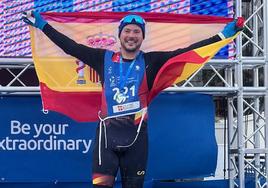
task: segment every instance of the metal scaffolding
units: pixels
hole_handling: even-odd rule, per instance
[[[267,178],[268,164],[268,130],[266,117],[268,117],[268,17],[268,4],[267,0],[249,0],[245,1],[239,0],[235,0],[236,12],[236,16],[241,16],[245,17],[245,29],[242,33],[236,40],[236,55],[234,59],[224,59],[212,60],[183,83],[181,85],[168,88],[166,92],[175,92],[190,91],[208,93],[216,97],[220,97],[225,98],[227,102],[228,144],[228,169],[229,187],[232,188],[236,187],[245,188],[245,179],[249,177],[255,178],[255,188],[268,188]],[[0,71],[4,71],[11,77],[6,84],[0,83],[0,95],[39,95],[39,88],[37,84],[30,79],[36,79],[35,75],[27,80],[20,79],[27,71],[35,69],[31,58],[0,58]],[[250,124],[245,119],[251,115],[254,123]]]

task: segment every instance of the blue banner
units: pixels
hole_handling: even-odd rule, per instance
[[[51,112],[46,115],[41,111],[42,105],[39,97],[26,96],[24,97],[2,97],[0,105],[1,116],[0,119],[0,169],[0,177],[6,182],[29,182],[66,181],[74,182],[79,181],[91,181],[91,156],[95,132],[96,123],[77,123],[64,116]]]
[[[97,123],[77,123],[62,115],[52,112],[45,114],[41,111],[41,104],[39,96],[8,96],[0,98],[0,170],[1,183],[16,182],[86,182],[90,185],[91,179],[91,167],[92,153]],[[173,179],[192,178],[209,176],[214,173],[216,167],[217,149],[214,132],[214,107],[212,97],[207,95],[197,94],[169,94],[165,93],[157,97],[149,108],[149,155],[148,168],[146,176],[146,180],[159,179]]]
[[[214,116],[214,106],[212,96],[202,94],[190,93],[180,94],[176,93],[170,94],[165,93],[160,95],[154,100],[149,109],[149,138],[150,142],[148,171],[147,176],[152,177],[155,179],[187,179],[205,177],[213,175],[215,172],[217,160],[217,145],[215,137]]]

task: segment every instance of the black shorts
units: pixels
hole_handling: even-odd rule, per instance
[[[147,159],[148,153],[148,144],[147,123],[143,122],[140,132],[135,142],[131,146],[127,147],[118,147],[121,146],[126,146],[132,143],[136,136],[137,132],[138,125],[134,125],[134,121],[131,115],[126,117],[109,119],[105,121],[106,127],[107,149],[105,146],[105,137],[104,130],[102,130],[101,143],[101,164],[99,164],[99,135],[100,127],[97,128],[93,154],[93,183],[94,187],[112,187],[114,183],[118,170],[120,168],[121,179],[123,188],[136,188],[143,187],[144,178],[146,170]]]

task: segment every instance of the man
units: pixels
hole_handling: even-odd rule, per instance
[[[93,183],[94,187],[112,187],[119,167],[120,169],[123,188],[136,188],[143,187],[144,178],[146,170],[148,146],[147,119],[148,93],[152,89],[154,81],[158,72],[168,60],[178,55],[193,49],[217,42],[224,38],[228,38],[236,34],[242,28],[236,27],[236,21],[230,22],[226,26],[222,32],[210,38],[191,45],[189,47],[166,52],[150,52],[146,53],[139,50],[145,37],[145,22],[143,18],[134,14],[126,15],[120,22],[118,35],[121,45],[120,52],[113,52],[108,50],[91,48],[85,45],[79,44],[56,30],[50,25],[35,11],[30,14],[25,14],[23,20],[27,23],[42,30],[50,39],[66,53],[75,57],[91,67],[99,74],[103,88],[102,97],[102,106],[99,115],[100,125],[97,129],[96,138],[93,154]]]

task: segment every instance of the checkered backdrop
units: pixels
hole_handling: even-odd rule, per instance
[[[29,30],[27,25],[21,21],[21,13],[25,11],[34,10],[38,12],[46,12],[50,11],[57,12],[70,12],[93,11],[109,11],[120,12],[124,11],[147,12],[167,12],[173,14],[185,14],[189,13],[194,14],[223,16],[228,17],[233,17],[234,13],[234,9],[233,0],[142,0],[138,1],[132,0],[58,0],[24,0],[20,1],[14,0],[3,0],[0,4],[0,57],[31,57],[30,39]],[[232,44],[222,49],[214,58],[230,58],[234,56],[234,44]]]

